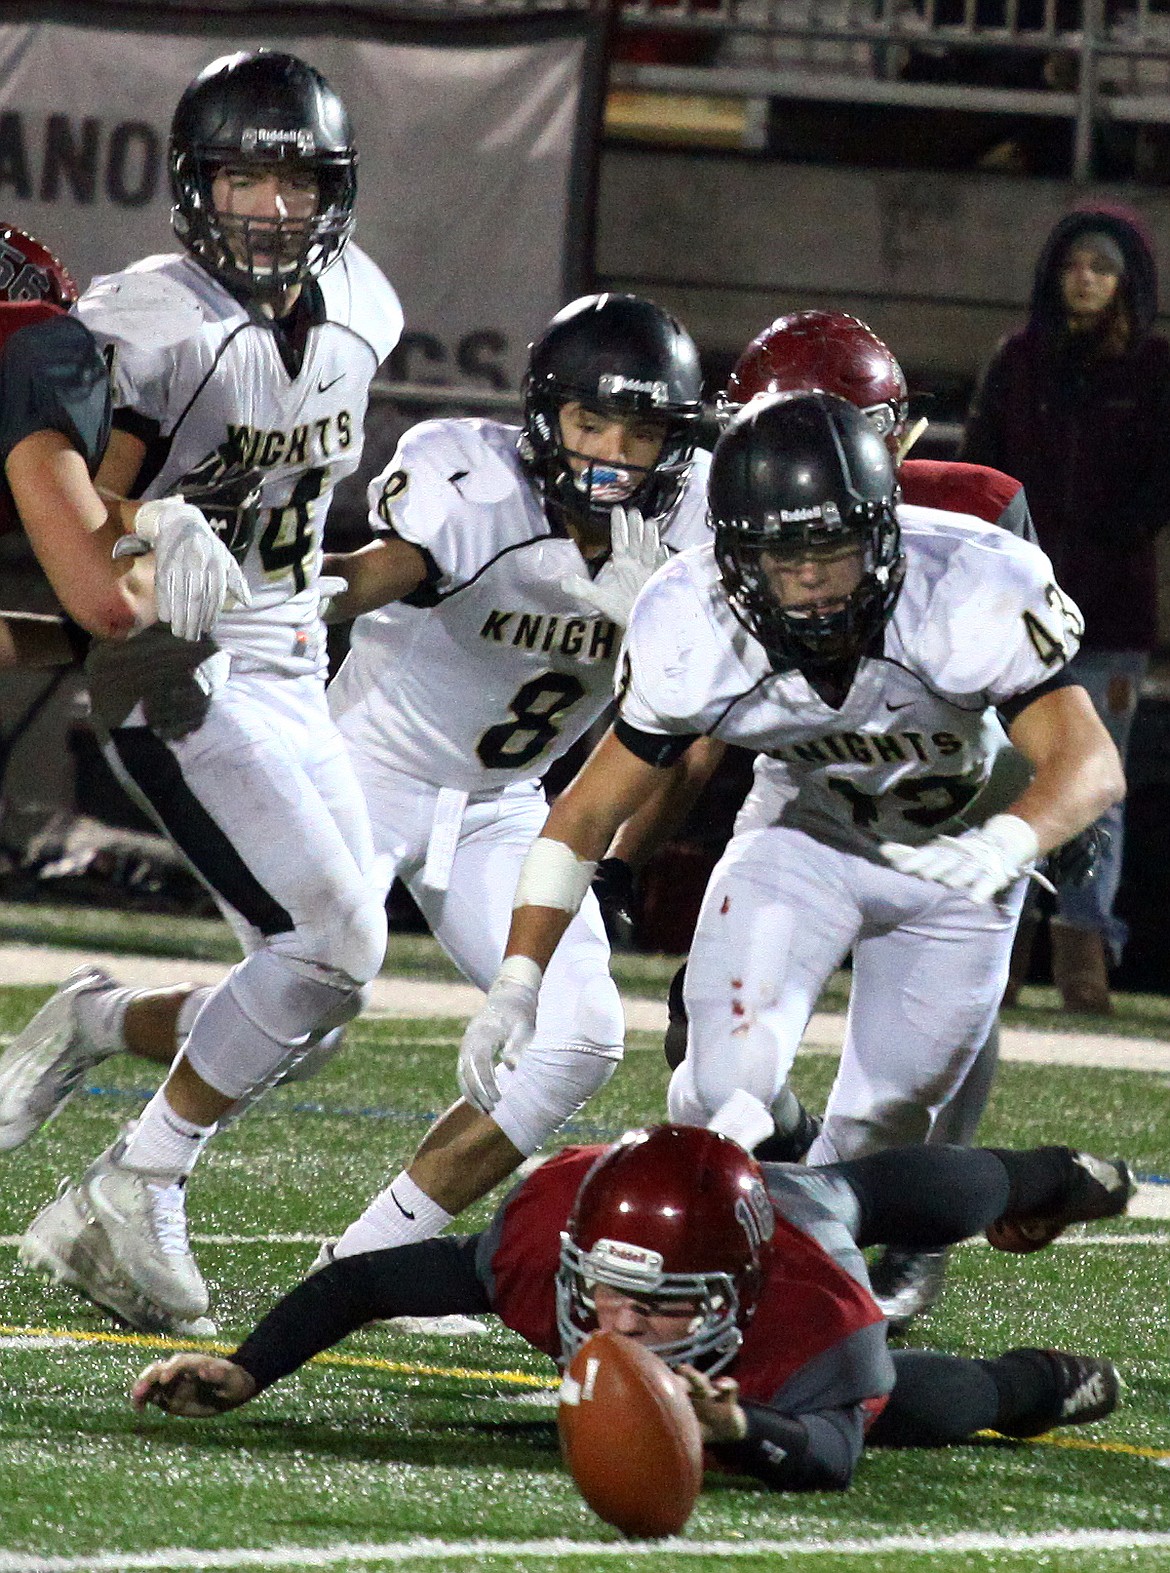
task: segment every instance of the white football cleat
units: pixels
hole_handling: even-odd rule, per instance
[[[109,1051],[98,1050],[87,1037],[77,1018],[76,1004],[85,993],[119,987],[104,971],[88,965],[76,969],[0,1055],[0,1151],[15,1150],[61,1110],[89,1069],[108,1056]]]
[[[92,1164],[78,1184],[67,1189],[36,1218],[21,1243],[21,1258],[31,1265],[48,1266],[56,1275],[142,1331],[157,1331],[160,1325],[189,1327],[207,1317],[209,1293],[189,1248],[183,1183],[171,1176],[150,1174],[121,1167],[119,1160],[125,1144],[125,1134]]]
[[[20,1242],[19,1258],[27,1268],[47,1274],[53,1282],[65,1285],[139,1331],[190,1336],[213,1336],[217,1330],[214,1322],[204,1314],[189,1318],[175,1317],[150,1303],[122,1272],[112,1254],[106,1232],[87,1217],[82,1188],[63,1184],[57,1198],[38,1214]]]

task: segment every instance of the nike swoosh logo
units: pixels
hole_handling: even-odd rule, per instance
[[[886,707],[891,712],[896,712],[909,707],[913,705],[914,701],[909,701],[896,704],[886,700]]]
[[[125,1214],[113,1203],[105,1192],[104,1183],[106,1176],[100,1174],[90,1184],[91,1198],[95,1194],[102,1208],[121,1224],[125,1225],[127,1221]]]
[[[414,1221],[416,1216],[414,1212],[407,1210],[401,1203],[393,1191],[391,1190],[390,1194],[397,1208],[407,1220]]]
[[[344,373],[339,375],[327,383],[318,382],[317,392],[322,395],[343,379],[345,375]]]

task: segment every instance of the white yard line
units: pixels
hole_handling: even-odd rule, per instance
[[[44,946],[0,945],[0,984],[54,984],[85,961],[103,968],[128,985],[158,987],[189,981],[212,984],[224,976],[227,966],[217,963],[103,953]],[[1046,1031],[1004,1027],[1001,1052],[1004,1061],[1170,1072],[1170,1042],[1082,1032]],[[380,977],[373,982],[370,1014],[383,1018],[470,1017],[482,1002],[483,992],[468,984]],[[845,1017],[839,1014],[818,1013],[810,1020],[803,1046],[806,1052],[837,1053],[842,1045]],[[666,1029],[667,1015],[664,1001],[627,998],[624,1002],[628,1027],[658,1033]]]
[[[155,1570],[200,1570],[246,1568],[346,1568],[426,1561],[465,1560],[480,1564],[497,1559],[557,1561],[574,1558],[626,1562],[642,1557],[668,1556],[692,1559],[736,1559],[765,1556],[845,1556],[863,1558],[886,1554],[927,1554],[938,1556],[1007,1553],[1125,1552],[1170,1549],[1170,1533],[1115,1530],[1081,1530],[1026,1534],[959,1533],[945,1536],[895,1535],[874,1538],[706,1541],[675,1539],[652,1541],[574,1541],[562,1538],[514,1542],[483,1539],[451,1542],[424,1539],[389,1543],[201,1551],[181,1549],[134,1553],[101,1553],[90,1556],[39,1556],[0,1551],[0,1573],[151,1573]]]

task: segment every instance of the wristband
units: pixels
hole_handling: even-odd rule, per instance
[[[536,961],[525,955],[517,953],[504,958],[493,984],[506,981],[539,991],[543,973],[542,969]]]

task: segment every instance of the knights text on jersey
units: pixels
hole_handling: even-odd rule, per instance
[[[893,1369],[885,1347],[885,1328],[881,1312],[869,1291],[797,1224],[785,1217],[783,1185],[770,1188],[777,1222],[772,1261],[755,1313],[730,1373],[739,1381],[743,1400],[773,1405],[788,1413],[848,1407],[885,1396],[893,1387]],[[507,1196],[480,1242],[476,1261],[496,1315],[514,1331],[555,1360],[561,1355],[556,1319],[555,1282],[560,1250],[560,1236],[583,1178],[606,1147],[567,1148],[538,1167]]]
[[[0,534],[19,528],[20,523],[2,469],[16,444],[37,431],[59,431],[84,459],[91,474],[95,474],[109,436],[111,403],[106,365],[91,334],[83,325],[54,306],[39,302],[0,304]]]
[[[117,277],[129,302],[136,279],[159,273],[188,291],[202,318],[186,338],[164,348],[121,338],[116,341],[113,372],[116,420],[146,441],[142,496],[157,497],[183,492],[204,507],[243,566],[253,598],[251,607],[222,614],[214,638],[245,667],[267,668],[295,674],[323,668],[324,643],[316,585],[321,563],[323,526],[334,486],[359,464],[370,380],[401,334],[402,314],[396,295],[372,261],[351,244],[337,263],[307,287],[315,309],[302,360],[294,375],[282,360],[275,332],[187,256],[149,257]],[[88,293],[77,307],[84,318]]]
[[[425,589],[355,620],[350,654],[330,688],[331,710],[351,743],[372,758],[417,779],[476,793],[541,776],[602,712],[611,697],[621,631],[612,621],[564,588],[565,579],[588,572],[572,538],[554,533],[516,455],[517,428],[490,421],[463,419],[426,422],[407,432],[388,468],[370,484],[370,523],[419,547],[431,570]],[[698,458],[662,538],[674,551],[709,537],[705,499],[707,455]]]
[[[797,670],[774,672],[762,647],[738,623],[727,602],[710,547],[689,551],[661,569],[641,595],[626,635],[619,681],[622,739],[648,755],[666,739],[710,733],[758,752],[755,787],[738,829],[781,822],[843,849],[873,857],[881,840],[922,842],[941,832],[975,797],[1004,738],[993,707],[1039,686],[1059,672],[1078,648],[1082,625],[1078,611],[1054,582],[1050,563],[1039,548],[973,518],[905,505],[899,509],[907,564],[905,582],[884,634],[881,654],[863,658],[846,699],[838,710],[825,703]]]

